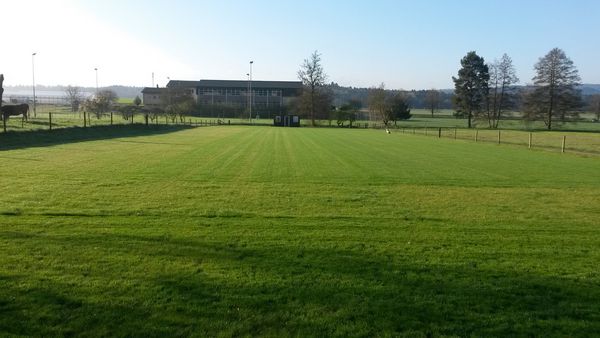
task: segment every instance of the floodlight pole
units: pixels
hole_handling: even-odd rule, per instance
[[[250,61],[249,64],[250,64],[249,83],[249,92],[250,98],[249,100],[250,104],[249,111],[250,123],[252,120],[252,95],[252,69],[253,61]]]
[[[95,72],[96,88],[96,97],[98,94],[98,68],[94,68]]]
[[[32,54],[32,69],[33,87],[32,85],[33,91],[33,105],[34,119],[36,116],[36,95],[35,86],[36,88],[35,81],[35,69],[34,58],[37,53],[35,52],[33,53]]]

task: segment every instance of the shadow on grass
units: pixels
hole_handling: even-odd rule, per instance
[[[380,255],[360,249],[342,249],[330,247],[308,247],[311,243],[287,243],[283,245],[267,245],[235,239],[219,242],[209,238],[175,239],[165,236],[148,236],[109,234],[34,237],[29,245],[62,247],[60,255],[71,255],[74,263],[63,257],[48,257],[58,264],[49,271],[34,271],[36,276],[0,276],[0,333],[31,336],[83,335],[100,336],[218,336],[393,336],[397,335],[424,336],[591,336],[600,331],[600,315],[597,309],[600,286],[591,282],[507,270],[479,268],[476,263],[452,264],[430,263],[401,255]],[[0,232],[1,241],[13,240],[15,234]],[[93,247],[98,258],[76,256],[88,252]]]
[[[0,133],[0,151],[33,147],[40,147],[87,141],[100,140],[129,137],[144,136],[170,133],[194,127],[182,125],[147,125],[136,124],[130,125],[96,126],[84,128],[78,127],[63,128],[52,130],[38,130]]]

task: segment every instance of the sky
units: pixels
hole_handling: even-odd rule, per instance
[[[246,79],[250,60],[254,61],[252,71],[254,80],[297,80],[297,72],[304,59],[316,50],[322,55],[322,64],[329,80],[344,86],[369,87],[384,83],[389,89],[406,89],[453,88],[452,76],[456,76],[462,56],[474,50],[489,63],[506,53],[511,57],[521,84],[531,83],[534,64],[551,49],[557,47],[563,49],[577,67],[583,83],[600,83],[600,46],[598,42],[600,7],[599,0],[518,0],[453,1],[447,0],[362,0],[240,1],[126,0],[78,1],[72,0],[0,0],[0,25],[3,29],[0,47],[0,72],[5,74],[5,86],[33,84],[33,69],[36,84],[57,85],[95,86],[97,73],[99,85],[151,86],[153,72],[155,85],[164,86],[169,79],[189,80],[210,79]]]

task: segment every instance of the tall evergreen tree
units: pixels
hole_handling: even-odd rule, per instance
[[[412,117],[411,110],[408,103],[408,98],[402,93],[400,92],[389,98],[389,103],[388,105],[391,112],[390,113],[391,118],[395,126],[397,121],[402,120],[407,120]]]
[[[537,62],[534,67],[536,74],[533,78],[534,86],[533,90],[526,95],[525,100],[525,113],[527,118],[532,119],[543,119],[546,125],[548,130],[552,129],[553,122],[555,118],[560,118],[563,122],[567,115],[577,116],[577,112],[573,110],[581,107],[582,103],[580,91],[576,88],[579,84],[580,78],[577,70],[572,61],[566,56],[565,52],[558,48],[554,48]]]
[[[489,78],[489,72],[488,67],[485,63],[483,58],[479,56],[472,50],[466,56],[461,59],[461,64],[462,68],[458,71],[458,77],[452,77],[455,84],[455,90],[454,103],[458,112],[466,115],[468,119],[468,127],[471,128],[473,117],[480,114],[484,110],[489,90],[488,84]]]

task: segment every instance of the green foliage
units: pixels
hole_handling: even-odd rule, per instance
[[[524,149],[375,131],[312,128],[224,127],[166,130],[122,127],[106,129],[87,139],[68,138],[60,131],[43,133],[49,143],[39,143],[39,137],[14,133],[5,136],[21,137],[19,149],[3,149],[0,167],[0,283],[0,336],[321,336],[592,336],[599,332],[597,301],[600,297],[600,276],[595,265],[600,259],[600,237],[596,235],[600,192],[599,159],[532,151]],[[89,137],[95,128],[72,130]]]
[[[356,120],[358,112],[361,107],[361,102],[356,100],[352,100],[335,110],[336,120],[337,118],[337,125],[344,128],[344,124],[347,120],[349,123],[348,127],[352,127],[352,125]]]
[[[472,128],[472,120],[474,116],[481,114],[484,110],[486,104],[489,91],[488,85],[489,77],[489,72],[488,67],[485,63],[483,58],[479,56],[472,50],[466,56],[461,59],[461,68],[458,72],[458,77],[452,77],[455,84],[455,94],[453,98],[457,112],[463,113],[467,116],[468,122],[468,127]]]
[[[403,93],[398,93],[390,98],[389,106],[390,112],[391,110],[390,116],[396,125],[396,121],[407,120],[412,117],[407,99]]]
[[[142,102],[141,98],[138,96],[136,96],[133,101],[133,103],[135,106],[139,106]]]

